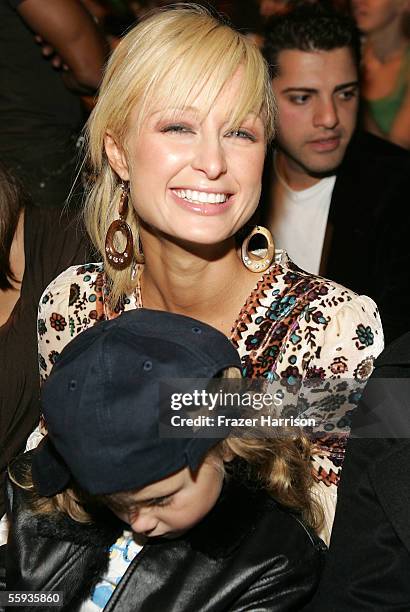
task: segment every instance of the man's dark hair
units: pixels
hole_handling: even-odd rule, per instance
[[[340,48],[347,47],[351,49],[353,58],[358,68],[360,63],[360,34],[353,20],[349,17],[334,10],[329,6],[318,3],[314,5],[310,4],[297,5],[294,9],[283,15],[273,17],[267,25],[264,50],[264,54],[269,66],[272,77],[278,76],[279,67],[278,57],[280,52],[286,50],[296,50],[308,52],[313,51],[330,51]]]

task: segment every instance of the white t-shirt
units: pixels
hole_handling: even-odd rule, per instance
[[[135,542],[131,531],[124,531],[122,536],[111,546],[110,551],[109,565],[107,571],[95,588],[90,599],[86,600],[80,608],[80,612],[101,612],[105,607],[118,584],[128,568],[131,562],[143,548]]]
[[[276,182],[274,192],[274,198],[273,209],[270,214],[271,223],[270,227],[275,243],[275,248],[285,249],[291,258],[299,267],[308,272],[315,274],[319,273],[322,252],[331,198],[337,176],[326,177],[311,187],[301,191],[295,191],[290,188],[278,171],[275,157],[274,167]]]

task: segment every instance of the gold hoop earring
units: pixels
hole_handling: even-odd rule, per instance
[[[109,227],[106,235],[105,246],[106,256],[111,266],[117,270],[123,270],[132,264],[134,243],[131,229],[126,220],[128,209],[128,187],[124,182],[120,185],[122,191],[119,204],[119,213],[120,219],[114,220]],[[117,251],[114,244],[114,237],[118,231],[126,238],[126,245],[123,251]]]
[[[275,255],[275,248],[273,238],[271,233],[267,228],[259,226],[255,226],[243,242],[241,248],[241,256],[244,266],[252,272],[259,273],[266,271],[271,265]],[[248,249],[250,241],[258,234],[262,235],[266,241],[267,245],[266,250],[266,254],[261,258],[256,256]]]

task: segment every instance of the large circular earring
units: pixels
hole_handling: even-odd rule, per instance
[[[111,266],[117,270],[123,270],[132,264],[134,243],[131,229],[126,220],[128,209],[128,187],[124,182],[120,185],[122,191],[119,204],[119,214],[120,218],[113,221],[110,225],[107,232],[105,243],[106,256]],[[123,251],[117,251],[114,244],[114,237],[117,232],[121,232],[126,240],[126,245]]]
[[[252,272],[259,273],[266,271],[271,265],[275,255],[275,248],[273,238],[271,233],[267,228],[260,226],[255,226],[249,234],[244,240],[241,247],[241,256],[244,266]],[[263,257],[259,257],[249,250],[249,242],[257,235],[262,235],[267,244],[266,249],[266,253]]]

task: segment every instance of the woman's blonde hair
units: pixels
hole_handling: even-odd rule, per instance
[[[126,137],[130,128],[130,114],[133,110],[133,129],[137,135],[153,106],[159,102],[164,109],[179,109],[191,105],[199,94],[206,100],[209,111],[226,83],[241,66],[243,70],[243,80],[237,103],[230,116],[233,130],[251,112],[261,116],[264,123],[266,142],[270,141],[274,134],[275,104],[267,66],[260,52],[251,40],[212,15],[203,7],[193,4],[177,4],[170,8],[156,12],[142,21],[124,37],[109,60],[97,103],[89,119],[86,130],[88,187],[85,208],[86,225],[94,244],[104,259],[105,269],[111,284],[110,305],[115,308],[123,296],[132,292],[136,284],[131,268],[121,271],[114,270],[105,257],[105,238],[109,225],[118,215],[118,206],[121,193],[119,178],[110,166],[104,148],[104,137],[108,131],[120,147],[126,152]],[[127,220],[134,234],[134,240],[138,241],[138,220],[131,206]]]

